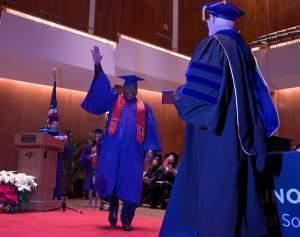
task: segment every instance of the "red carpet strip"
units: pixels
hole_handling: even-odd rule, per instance
[[[108,211],[101,212],[93,210],[84,210],[82,214],[78,214],[69,210],[65,212],[60,211],[48,212],[32,212],[12,214],[0,214],[0,236],[3,237],[103,237],[157,237],[162,220],[162,217],[140,215],[136,215],[132,225],[133,227],[132,231],[128,232],[123,231],[119,222],[117,228],[111,228],[108,224],[107,219]]]

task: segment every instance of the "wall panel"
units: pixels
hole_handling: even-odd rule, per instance
[[[119,8],[117,8],[118,4],[118,0],[105,1],[107,0],[97,0],[96,3],[95,16],[94,33],[108,39],[112,40],[116,40],[117,38],[116,34],[117,30],[117,25],[116,27],[117,19],[117,15]]]
[[[114,0],[108,1],[102,0],[98,0],[96,4],[95,34],[117,41],[118,32],[124,34],[167,48],[171,48],[172,38],[172,0]]]
[[[157,123],[159,133],[163,149],[163,153],[168,153],[166,152],[174,151],[180,154],[183,148],[183,143],[184,125],[178,116],[174,105],[168,104],[162,104],[162,97],[161,93],[154,92],[150,92],[145,90],[139,90],[139,96],[147,103],[152,107]]]
[[[270,26],[270,32],[275,31],[294,26],[300,24],[300,13],[299,15],[300,7],[300,1],[288,0],[266,0],[264,1],[268,1],[269,6]]]
[[[256,37],[266,33],[267,31],[268,33],[268,23],[267,18],[268,20],[267,9],[267,5],[265,0],[253,0],[249,1],[237,0],[232,0],[231,2],[237,6],[245,12],[245,15],[238,20],[237,23],[237,28],[241,33],[246,41],[250,42],[256,39]]]
[[[172,12],[173,0],[96,0],[95,25],[95,34],[116,41],[118,32],[167,48],[171,48],[172,38]],[[247,42],[253,41],[257,36],[300,24],[300,1],[290,0],[228,0],[241,8],[247,14],[238,21],[238,26]],[[79,0],[75,1],[71,0],[15,0],[10,2],[8,6],[51,20],[82,30],[87,31],[88,27],[89,5],[89,0]],[[212,0],[179,0],[179,52],[190,55],[199,41],[207,34],[205,23],[201,22],[201,6]]]
[[[236,5],[243,10],[247,14],[238,20],[237,27],[241,32],[246,41],[250,42],[256,39],[258,36],[294,26],[300,24],[300,1],[288,0],[290,1],[282,0],[227,0]],[[210,1],[204,0],[179,0],[179,51],[189,55],[191,55],[196,45],[202,38],[206,36],[207,32],[205,23],[201,22],[201,6]]]
[[[179,0],[179,35],[178,44],[179,52],[186,54],[191,55],[196,46],[199,42],[201,40],[207,35],[206,23],[202,22],[201,16],[202,18],[200,6],[209,1],[190,0],[186,1],[187,0]]]
[[[86,31],[88,30],[89,8],[89,0],[75,0],[77,1],[69,0],[50,0],[52,1],[46,0],[13,0],[15,1],[10,1],[7,5],[15,9],[26,12],[30,14],[62,24],[71,27],[81,30]]]
[[[17,81],[9,80],[0,78],[0,109],[1,113],[0,120],[1,127],[0,128],[0,169],[17,169],[17,149],[15,149],[13,145],[14,135],[20,132],[38,132],[40,127],[44,125],[47,119],[47,115],[49,107],[51,91],[51,87]],[[88,114],[80,108],[80,104],[85,94],[86,93],[81,92],[57,88],[58,109],[60,118],[59,125],[62,130],[71,130],[74,132],[74,136],[88,137],[90,131],[97,127],[104,127],[104,118],[99,116],[95,116]]]
[[[279,136],[285,137],[287,138],[294,139],[294,143],[300,144],[300,91],[300,87],[297,88],[282,90],[277,91],[277,107],[279,112],[280,118],[280,125]]]

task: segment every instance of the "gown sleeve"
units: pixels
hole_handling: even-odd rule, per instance
[[[253,83],[254,87],[254,92],[256,99],[256,103],[258,107],[258,112],[262,122],[263,122],[266,133],[266,134],[269,138],[271,136],[278,130],[280,122],[278,113],[272,101],[266,81],[264,79],[256,59],[254,57],[255,63],[255,69],[256,67],[254,79],[256,81]]]
[[[150,106],[146,105],[146,131],[144,143],[144,147],[145,151],[150,150],[159,151],[161,150],[161,146],[159,136],[155,119],[154,115]]]
[[[80,164],[81,168],[86,168],[88,166],[89,162],[89,156],[91,152],[90,151],[91,147],[89,144],[82,152],[80,156]]]
[[[216,124],[210,124],[218,121],[214,120],[222,95],[222,90],[224,86],[224,78],[227,74],[224,69],[225,62],[224,59],[223,51],[215,40],[211,39],[212,40],[205,40],[203,44],[198,46],[197,51],[194,55],[186,71],[186,83],[179,87],[174,93],[174,103],[180,117],[180,118],[186,122],[200,127],[209,129],[216,126]]]
[[[102,114],[110,110],[111,110],[114,98],[117,93],[111,86],[110,82],[106,75],[103,71],[101,67],[101,65],[95,65],[95,75],[94,77],[91,85],[86,96],[81,105],[83,109],[90,113],[95,114],[97,115]]]

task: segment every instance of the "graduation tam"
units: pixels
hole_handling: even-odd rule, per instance
[[[103,130],[99,128],[98,128],[94,130],[95,135],[97,136],[98,135],[102,135],[103,134]]]
[[[127,75],[125,76],[119,76],[120,79],[124,80],[124,86],[129,85],[133,85],[137,86],[137,82],[139,81],[143,81],[144,79],[134,75]]]
[[[211,14],[217,17],[226,19],[234,21],[244,15],[244,12],[232,4],[227,2],[228,1],[220,1],[222,2],[217,2],[205,4],[202,9],[202,20],[204,21],[208,18],[204,15],[207,13],[207,14]]]

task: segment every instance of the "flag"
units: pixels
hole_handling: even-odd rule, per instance
[[[58,122],[59,117],[58,116],[57,106],[56,89],[56,82],[54,79],[54,83],[53,85],[51,99],[50,103],[50,107],[48,113],[47,126],[50,126],[53,122],[54,121]]]

